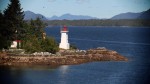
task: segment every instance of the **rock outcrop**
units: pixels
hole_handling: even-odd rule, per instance
[[[123,56],[122,56],[115,51],[108,50],[104,48],[95,48],[97,49],[92,49],[88,50],[85,52],[71,52],[67,51],[61,52],[61,56],[9,56],[5,54],[0,54],[0,65],[15,65],[13,66],[18,65],[69,65],[85,63],[89,62],[98,61],[127,61],[128,59]]]

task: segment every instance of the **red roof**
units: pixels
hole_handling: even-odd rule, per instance
[[[21,42],[21,40],[14,40],[17,42]]]
[[[65,31],[67,31],[67,26],[64,25],[62,30]]]

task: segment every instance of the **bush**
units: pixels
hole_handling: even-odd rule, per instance
[[[55,53],[59,50],[58,45],[53,37],[49,37],[48,39],[48,37],[44,40],[42,40],[41,44],[41,48],[42,48],[44,52],[48,52]]]

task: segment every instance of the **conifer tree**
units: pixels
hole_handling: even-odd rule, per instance
[[[5,30],[3,22],[4,18],[3,20],[3,15],[0,10],[0,51],[3,47],[4,49],[5,44],[5,40],[6,41],[4,37],[4,28]]]
[[[5,36],[8,42],[15,40],[19,39],[17,40],[20,40],[22,37],[24,31],[23,26],[24,20],[23,22],[24,16],[24,12],[23,12],[21,7],[20,2],[19,0],[10,0],[10,4],[8,4],[8,6],[4,11],[4,22],[6,26],[5,30],[4,31],[6,32],[6,36]],[[9,45],[7,46],[10,46],[10,42]]]
[[[44,32],[45,25],[41,20],[39,17],[35,20],[30,19],[32,20],[30,22],[31,30],[32,34],[33,34],[39,39],[41,39]]]

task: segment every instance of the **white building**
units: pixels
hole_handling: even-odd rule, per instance
[[[59,45],[59,48],[62,49],[70,49],[70,44],[68,42],[68,30],[66,26],[64,26],[61,30],[61,41]]]
[[[13,41],[11,45],[11,48],[17,48],[17,41]]]
[[[17,48],[17,44],[19,48],[21,45],[21,40],[16,40],[12,42],[10,48]]]

